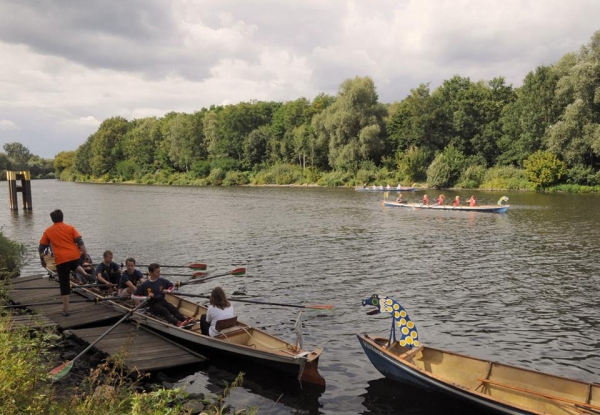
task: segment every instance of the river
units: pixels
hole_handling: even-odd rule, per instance
[[[228,293],[243,287],[262,301],[336,305],[333,312],[304,312],[304,348],[324,346],[319,368],[327,383],[325,391],[300,390],[268,371],[256,368],[247,373],[244,386],[234,391],[229,401],[236,406],[257,405],[261,414],[388,414],[463,414],[469,410],[446,398],[399,385],[383,378],[368,361],[354,335],[360,331],[385,336],[391,322],[387,316],[368,316],[360,301],[374,293],[390,296],[400,301],[418,327],[420,342],[444,349],[598,383],[600,374],[598,292],[600,280],[600,197],[593,195],[445,191],[448,201],[458,194],[464,201],[474,193],[479,203],[495,203],[504,193],[511,199],[507,214],[416,211],[381,207],[381,194],[359,193],[350,189],[245,187],[239,188],[108,185],[81,184],[44,180],[32,182],[33,212],[10,212],[6,184],[0,183],[0,225],[6,235],[27,245],[29,261],[22,274],[38,273],[37,243],[44,229],[51,224],[48,212],[61,207],[66,222],[78,227],[94,260],[99,261],[105,248],[112,250],[118,263],[133,255],[141,263],[157,262],[183,264],[200,261],[209,263],[210,270],[226,272],[241,265],[249,270],[245,277],[224,277],[202,287],[205,293],[219,283]],[[294,323],[298,313],[293,309],[235,303],[239,318],[294,343]],[[191,391],[218,390],[235,376],[238,368],[230,362],[213,362],[202,370],[168,373]],[[420,199],[423,192],[405,195],[405,199]],[[201,292],[200,287],[186,288],[190,292]],[[440,193],[429,191],[430,200]]]

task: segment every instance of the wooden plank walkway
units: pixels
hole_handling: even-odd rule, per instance
[[[67,329],[86,326],[113,321],[122,316],[124,312],[114,310],[110,305],[101,303],[97,304],[91,302],[89,303],[74,303],[70,305],[70,316],[66,317],[62,315],[62,304],[31,306],[27,308],[47,317],[58,325],[62,329]],[[9,298],[14,302],[18,304],[26,304],[40,302],[50,302],[55,301],[60,303],[61,299],[58,282],[46,278],[42,278],[43,274],[30,277],[22,277],[15,279],[9,292]],[[82,300],[82,296],[72,293],[71,300]]]
[[[59,304],[31,306],[25,307],[37,313],[33,315],[17,315],[10,317],[18,325],[34,324],[31,327],[54,326],[89,343],[95,340],[109,328],[111,324],[124,315],[126,311],[113,308],[109,302],[82,302],[70,304],[70,316],[66,317],[62,315],[62,307],[58,281],[47,278],[46,273],[14,279],[8,292],[9,297],[14,303],[23,304],[42,302],[56,302]],[[140,371],[150,371],[185,365],[196,364],[205,361],[205,357],[159,334],[140,327],[132,323],[124,322],[93,347],[106,355],[112,355],[122,350],[126,351],[125,365],[130,369],[136,368]],[[84,297],[73,292],[70,298],[75,301],[84,299]]]
[[[199,354],[155,333],[131,323],[122,323],[94,347],[105,354],[113,355],[121,351],[126,352],[125,365],[130,369],[136,369],[142,372],[151,371],[186,365],[202,363],[207,359]],[[105,332],[110,326],[70,330],[64,332],[71,334],[88,343],[92,342]]]

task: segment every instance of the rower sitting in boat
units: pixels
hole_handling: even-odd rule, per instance
[[[94,272],[94,268],[92,264],[93,263],[90,256],[81,252],[81,255],[79,260],[79,264],[75,271],[74,270],[75,275],[81,283],[85,284],[86,283],[94,283],[95,281],[93,276]]]
[[[453,203],[453,207],[457,207],[460,206],[460,197],[457,195],[454,200]]]
[[[474,196],[472,195],[468,202],[469,202],[469,206],[472,207],[476,206],[476,200]]]
[[[403,200],[403,198],[402,194],[399,194],[398,198],[396,200],[397,203],[403,204],[407,203],[407,202]]]
[[[445,197],[442,193],[442,195],[439,195],[438,199],[437,197],[437,205],[442,206],[443,206]]]
[[[388,184],[390,183],[386,184],[386,190],[391,190],[391,186]]]
[[[427,194],[426,193],[423,197],[422,202],[423,205],[428,206],[429,202],[429,199]]]
[[[121,277],[118,293],[120,297],[130,297],[135,291],[138,285],[144,280],[144,276],[140,271],[136,269],[135,265],[136,263],[135,259],[130,257],[125,261],[126,268]],[[134,301],[137,305],[138,302]]]
[[[170,323],[180,327],[191,327],[192,319],[187,318],[172,304],[165,299],[164,291],[171,291],[174,287],[173,283],[165,279],[160,277],[160,265],[156,263],[148,265],[149,279],[138,286],[131,298],[134,300],[142,301],[148,299],[149,311],[153,314],[162,317]]]
[[[202,334],[212,337],[218,336],[220,333],[216,329],[217,323],[218,321],[230,319],[234,317],[234,311],[233,307],[228,300],[224,291],[221,287],[216,287],[212,290],[209,301],[210,303],[206,313],[201,316],[200,323]]]
[[[121,276],[120,268],[118,264],[113,261],[113,254],[111,250],[106,250],[103,254],[103,261],[97,266],[96,271],[95,270],[98,284],[104,284],[109,287],[108,289],[112,294],[113,290],[116,294],[116,288],[120,282]]]

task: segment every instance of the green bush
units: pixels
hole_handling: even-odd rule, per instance
[[[427,178],[427,172],[425,166],[427,166],[427,162],[431,159],[431,154],[429,151],[420,149],[416,146],[411,146],[406,151],[397,153],[397,167],[401,177],[411,182],[425,181]]]
[[[118,175],[122,180],[127,181],[133,180],[136,174],[138,167],[136,163],[132,160],[125,160],[120,162],[116,166],[116,170]]]
[[[11,278],[18,275],[22,264],[25,252],[25,246],[9,239],[0,231],[0,279]]]
[[[248,174],[244,172],[234,171],[228,171],[225,176],[221,184],[225,186],[229,186],[244,185],[249,183]]]
[[[215,168],[213,169],[212,169],[209,175],[206,180],[208,184],[212,185],[219,186],[221,185],[226,176],[226,171],[221,168]]]
[[[211,173],[215,169],[220,169],[226,172],[232,170],[237,170],[240,168],[240,164],[236,159],[229,157],[224,158],[215,158],[210,161],[210,167]]]
[[[194,162],[191,167],[191,170],[196,177],[204,178],[208,176],[210,173],[210,162],[207,160],[201,160]]]
[[[352,182],[353,178],[352,173],[344,171],[333,171],[325,174],[321,177],[317,183],[318,185],[332,187],[342,186]]]
[[[566,184],[573,184],[590,186],[594,186],[598,184],[598,175],[591,166],[587,166],[579,164],[574,166],[567,170],[566,175]]]
[[[511,166],[496,166],[487,170],[483,178],[483,182],[479,187],[483,189],[498,190],[534,190],[535,185],[527,180],[526,174],[524,170]]]
[[[524,167],[530,181],[536,185],[536,188],[544,188],[557,183],[565,174],[567,170],[564,162],[558,159],[556,155],[547,151],[538,151],[530,155],[524,162]]]
[[[457,182],[457,187],[469,189],[475,189],[479,187],[483,181],[486,172],[486,168],[480,165],[471,165],[462,173],[458,183]]]

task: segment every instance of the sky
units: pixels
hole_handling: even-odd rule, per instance
[[[321,92],[335,94],[343,80],[357,76],[372,76],[381,102],[399,101],[421,83],[430,83],[432,89],[457,73],[474,81],[501,76],[517,88],[527,73],[540,65],[551,65],[566,53],[578,51],[600,27],[600,1],[594,0],[372,0],[368,1],[316,0],[102,0],[0,0],[0,143],[19,141],[34,154],[51,159],[60,151],[76,150],[106,117],[121,116],[130,119],[161,115],[173,111],[190,113],[211,105],[223,105],[252,100],[286,101],[304,97],[311,99]]]

